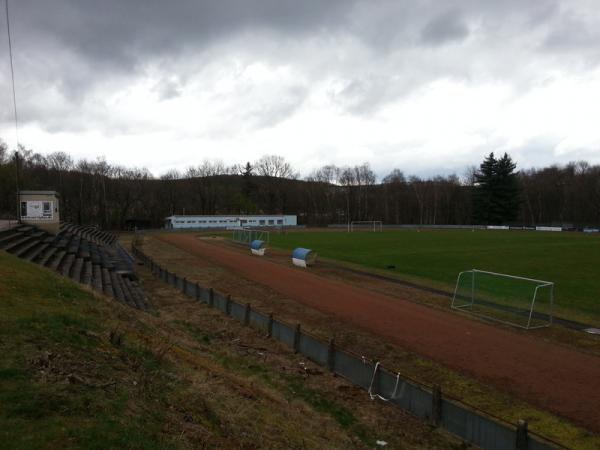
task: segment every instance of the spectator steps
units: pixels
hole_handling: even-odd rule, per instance
[[[0,248],[16,256],[49,268],[77,282],[88,286],[99,292],[112,297],[129,306],[143,310],[147,310],[147,303],[144,295],[137,283],[133,268],[132,260],[116,241],[116,236],[91,226],[79,226],[69,223],[62,223],[60,231],[57,235],[51,235],[33,226],[23,225],[0,232]]]

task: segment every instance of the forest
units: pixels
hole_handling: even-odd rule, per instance
[[[134,227],[160,227],[166,216],[173,214],[242,214],[273,213],[298,214],[298,223],[310,226],[346,223],[350,220],[381,220],[387,224],[453,225],[464,224],[555,225],[579,227],[600,225],[600,166],[581,162],[520,170],[508,155],[496,158],[493,153],[465,170],[465,174],[422,178],[396,167],[379,180],[368,163],[342,167],[327,164],[302,178],[282,156],[266,155],[256,161],[228,165],[220,161],[208,160],[182,171],[169,171],[157,177],[144,168],[127,167],[111,164],[103,158],[75,160],[62,151],[45,155],[20,147],[18,152],[12,151],[0,140],[0,218],[15,218],[17,212],[16,189],[55,190],[61,194],[61,219],[82,224],[94,224],[106,229],[126,229]]]

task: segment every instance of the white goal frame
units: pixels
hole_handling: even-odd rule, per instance
[[[261,240],[269,244],[270,242],[270,232],[266,230],[262,229],[255,229],[247,227],[232,227],[228,229],[232,232],[232,241],[245,244],[250,244],[254,240]]]
[[[349,222],[348,227],[348,232],[352,232],[357,230],[354,229],[355,225],[366,225],[370,224],[371,226],[368,230],[364,228],[361,229],[363,230],[372,231],[374,232],[379,231],[379,232],[383,231],[383,222],[379,220],[380,221],[353,221]]]
[[[548,327],[553,324],[554,290],[554,283],[548,281],[529,278],[475,269],[460,272],[458,276],[450,308],[464,311],[474,315],[484,317],[488,319],[518,327],[526,329],[534,329]],[[478,273],[505,278],[531,282],[535,287],[528,310],[520,311],[527,314],[527,325],[520,324],[471,310],[470,309],[476,304],[475,291],[475,278]],[[531,325],[537,296],[539,289],[550,288],[550,302],[548,314],[546,314],[548,323],[537,325]],[[471,291],[470,298],[466,298],[462,295],[463,304],[458,304],[457,299],[458,290],[460,285],[461,277],[470,275],[471,279]],[[505,308],[510,312],[510,306]]]

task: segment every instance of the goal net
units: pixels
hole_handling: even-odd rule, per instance
[[[490,319],[527,329],[539,328],[551,325],[553,320],[554,283],[546,281],[474,269],[459,273],[452,301],[452,308],[461,310]]]
[[[232,237],[233,241],[240,243],[246,244],[250,244],[253,240],[261,240],[267,243],[270,243],[270,235],[269,231],[256,229],[246,228],[241,227],[237,228],[237,227],[232,229]]]
[[[351,232],[356,231],[382,231],[382,221],[351,221],[347,230]]]

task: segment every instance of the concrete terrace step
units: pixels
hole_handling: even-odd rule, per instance
[[[48,261],[48,265],[46,266],[51,269],[56,271],[61,263],[66,253],[64,250],[57,249],[57,251],[52,258]]]
[[[33,238],[31,241],[21,246],[12,253],[16,256],[21,257],[32,249],[36,248],[42,245],[40,240],[38,239],[40,238]]]
[[[83,267],[84,262],[82,258],[75,258],[74,262],[71,268],[69,275],[70,278],[79,283],[81,283],[82,279],[82,275]]]
[[[102,293],[130,306],[141,309],[147,309],[147,305],[143,292],[131,278],[133,275],[127,255],[119,246],[115,246],[116,236],[92,226],[80,226],[62,222],[59,234],[51,235],[33,226],[24,226],[0,231],[0,247],[22,258],[49,268],[77,282],[85,284]]]
[[[115,296],[109,271],[106,268],[102,268],[102,288],[104,293],[109,296],[114,297],[116,297]]]
[[[32,240],[32,236],[26,235],[24,236],[5,244],[2,248],[6,251],[11,252],[14,250],[17,250],[21,245],[25,244],[31,240]]]
[[[48,265],[50,260],[54,255],[58,249],[56,247],[52,246],[49,245],[47,248],[39,257],[35,262],[43,266],[47,266]]]
[[[83,260],[83,268],[81,278],[81,282],[86,285],[91,286],[92,282],[92,266],[93,268],[91,261],[87,260]]]
[[[49,244],[44,241],[43,241],[39,243],[39,244],[24,255],[23,258],[29,261],[33,261],[40,255],[48,248]]]
[[[111,281],[112,283],[112,287],[116,298],[123,303],[129,304],[129,299],[127,298],[126,297],[121,284],[120,277],[120,276],[111,271],[110,274]]]
[[[69,244],[68,248],[67,246],[67,251],[68,253],[77,254],[79,251],[80,246],[81,242],[80,238],[74,238]]]
[[[102,270],[100,266],[96,264],[92,264],[92,285],[93,289],[99,292],[103,292]]]
[[[66,277],[69,277],[75,258],[73,254],[71,254],[67,253],[61,262],[62,263],[58,266],[58,270],[60,274]]]
[[[13,230],[11,230],[7,233],[4,233],[0,238],[0,248],[3,248],[3,245],[8,243],[13,240],[18,238],[18,237],[23,235],[24,234]]]
[[[141,310],[147,310],[147,304],[142,292],[140,288],[132,281],[128,277],[123,277],[124,284],[128,289],[134,301],[137,308]]]

